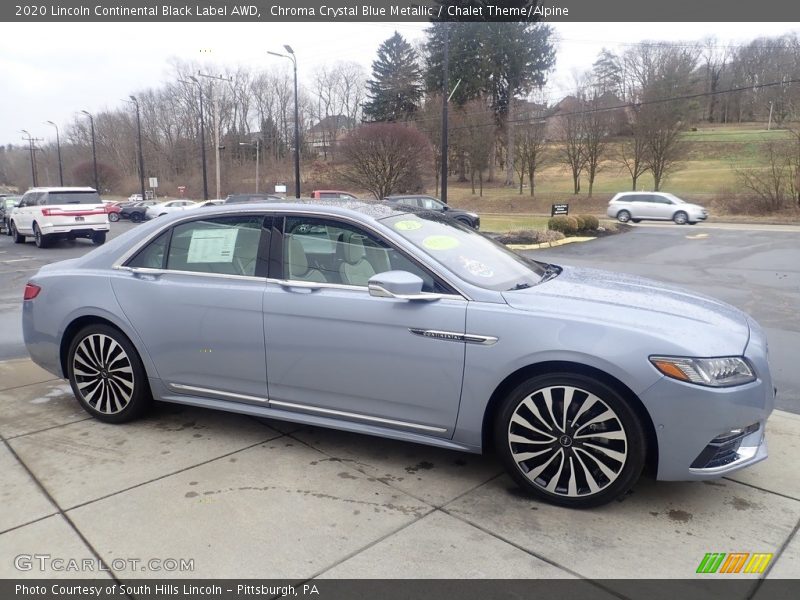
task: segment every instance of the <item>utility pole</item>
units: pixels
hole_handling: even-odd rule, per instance
[[[197,84],[199,93],[200,127],[200,138],[202,169],[203,191],[203,197],[205,201],[209,199],[208,189],[206,158],[205,132],[204,121],[204,110],[202,85],[195,76],[189,75],[189,77],[193,82]],[[189,83],[182,80],[178,80],[184,83]]]
[[[219,107],[219,101],[218,96],[215,92],[215,88],[212,82],[211,89],[211,96],[214,114],[215,157],[216,185],[216,198],[220,198],[221,194],[220,163],[220,130]],[[198,76],[213,80],[230,82],[232,79],[219,76],[204,74],[198,71]]]
[[[38,187],[37,176],[37,172],[35,156],[35,142],[40,141],[44,141],[40,138],[35,138],[26,130],[22,129],[21,132],[28,136],[21,139],[28,141],[29,145],[30,158],[32,181],[32,187]]]
[[[143,201],[147,199],[145,191],[144,178],[144,170],[143,155],[141,131],[140,108],[139,102],[134,95],[129,96],[131,102],[135,104],[137,121],[138,141],[138,153],[139,165],[140,185],[141,195]]]
[[[63,187],[64,185],[63,174],[62,157],[61,152],[59,131],[58,126],[52,121],[48,121],[45,123],[51,124],[56,129],[57,141],[57,150],[59,170],[59,174],[60,186]]]
[[[768,131],[772,130],[771,129],[771,125],[773,109],[773,101],[770,101],[769,105],[770,105],[769,115],[768,126]]]
[[[449,88],[449,23],[444,22],[443,74],[442,93],[442,119],[441,142],[441,193],[440,198],[443,203],[448,204],[448,183],[447,179],[448,175],[448,118]]]
[[[255,144],[251,143],[241,142],[238,144],[241,146],[255,147],[256,151],[256,161],[255,176],[256,180],[255,185],[255,193],[259,193],[259,166],[260,158],[259,154],[260,146],[260,138],[257,138]]]

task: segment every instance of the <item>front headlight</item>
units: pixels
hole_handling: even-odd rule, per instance
[[[651,356],[649,360],[661,373],[669,377],[690,383],[701,385],[717,387],[727,387],[745,384],[756,380],[755,374],[746,359],[738,357],[695,358],[679,357]]]

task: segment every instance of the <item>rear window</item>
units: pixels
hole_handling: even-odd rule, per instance
[[[97,192],[50,192],[47,194],[46,205],[79,204],[102,204],[102,200]]]

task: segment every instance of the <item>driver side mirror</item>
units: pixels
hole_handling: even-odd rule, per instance
[[[440,294],[425,293],[422,291],[423,281],[419,276],[406,271],[395,270],[377,274],[368,279],[368,289],[371,296],[375,297],[408,300],[435,301],[441,298]]]

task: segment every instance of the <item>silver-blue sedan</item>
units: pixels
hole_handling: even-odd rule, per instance
[[[471,452],[495,448],[512,477],[534,496],[567,507],[589,507],[608,502],[629,490],[649,462],[660,480],[714,479],[767,458],[764,429],[774,401],[764,332],[748,315],[719,301],[648,280],[601,271],[542,264],[518,256],[488,238],[437,213],[403,212],[402,208],[354,202],[347,204],[253,204],[188,211],[152,221],[79,258],[43,267],[26,285],[23,316],[25,342],[35,363],[68,380],[83,409],[102,421],[120,423],[141,415],[153,399],[329,427]]]

